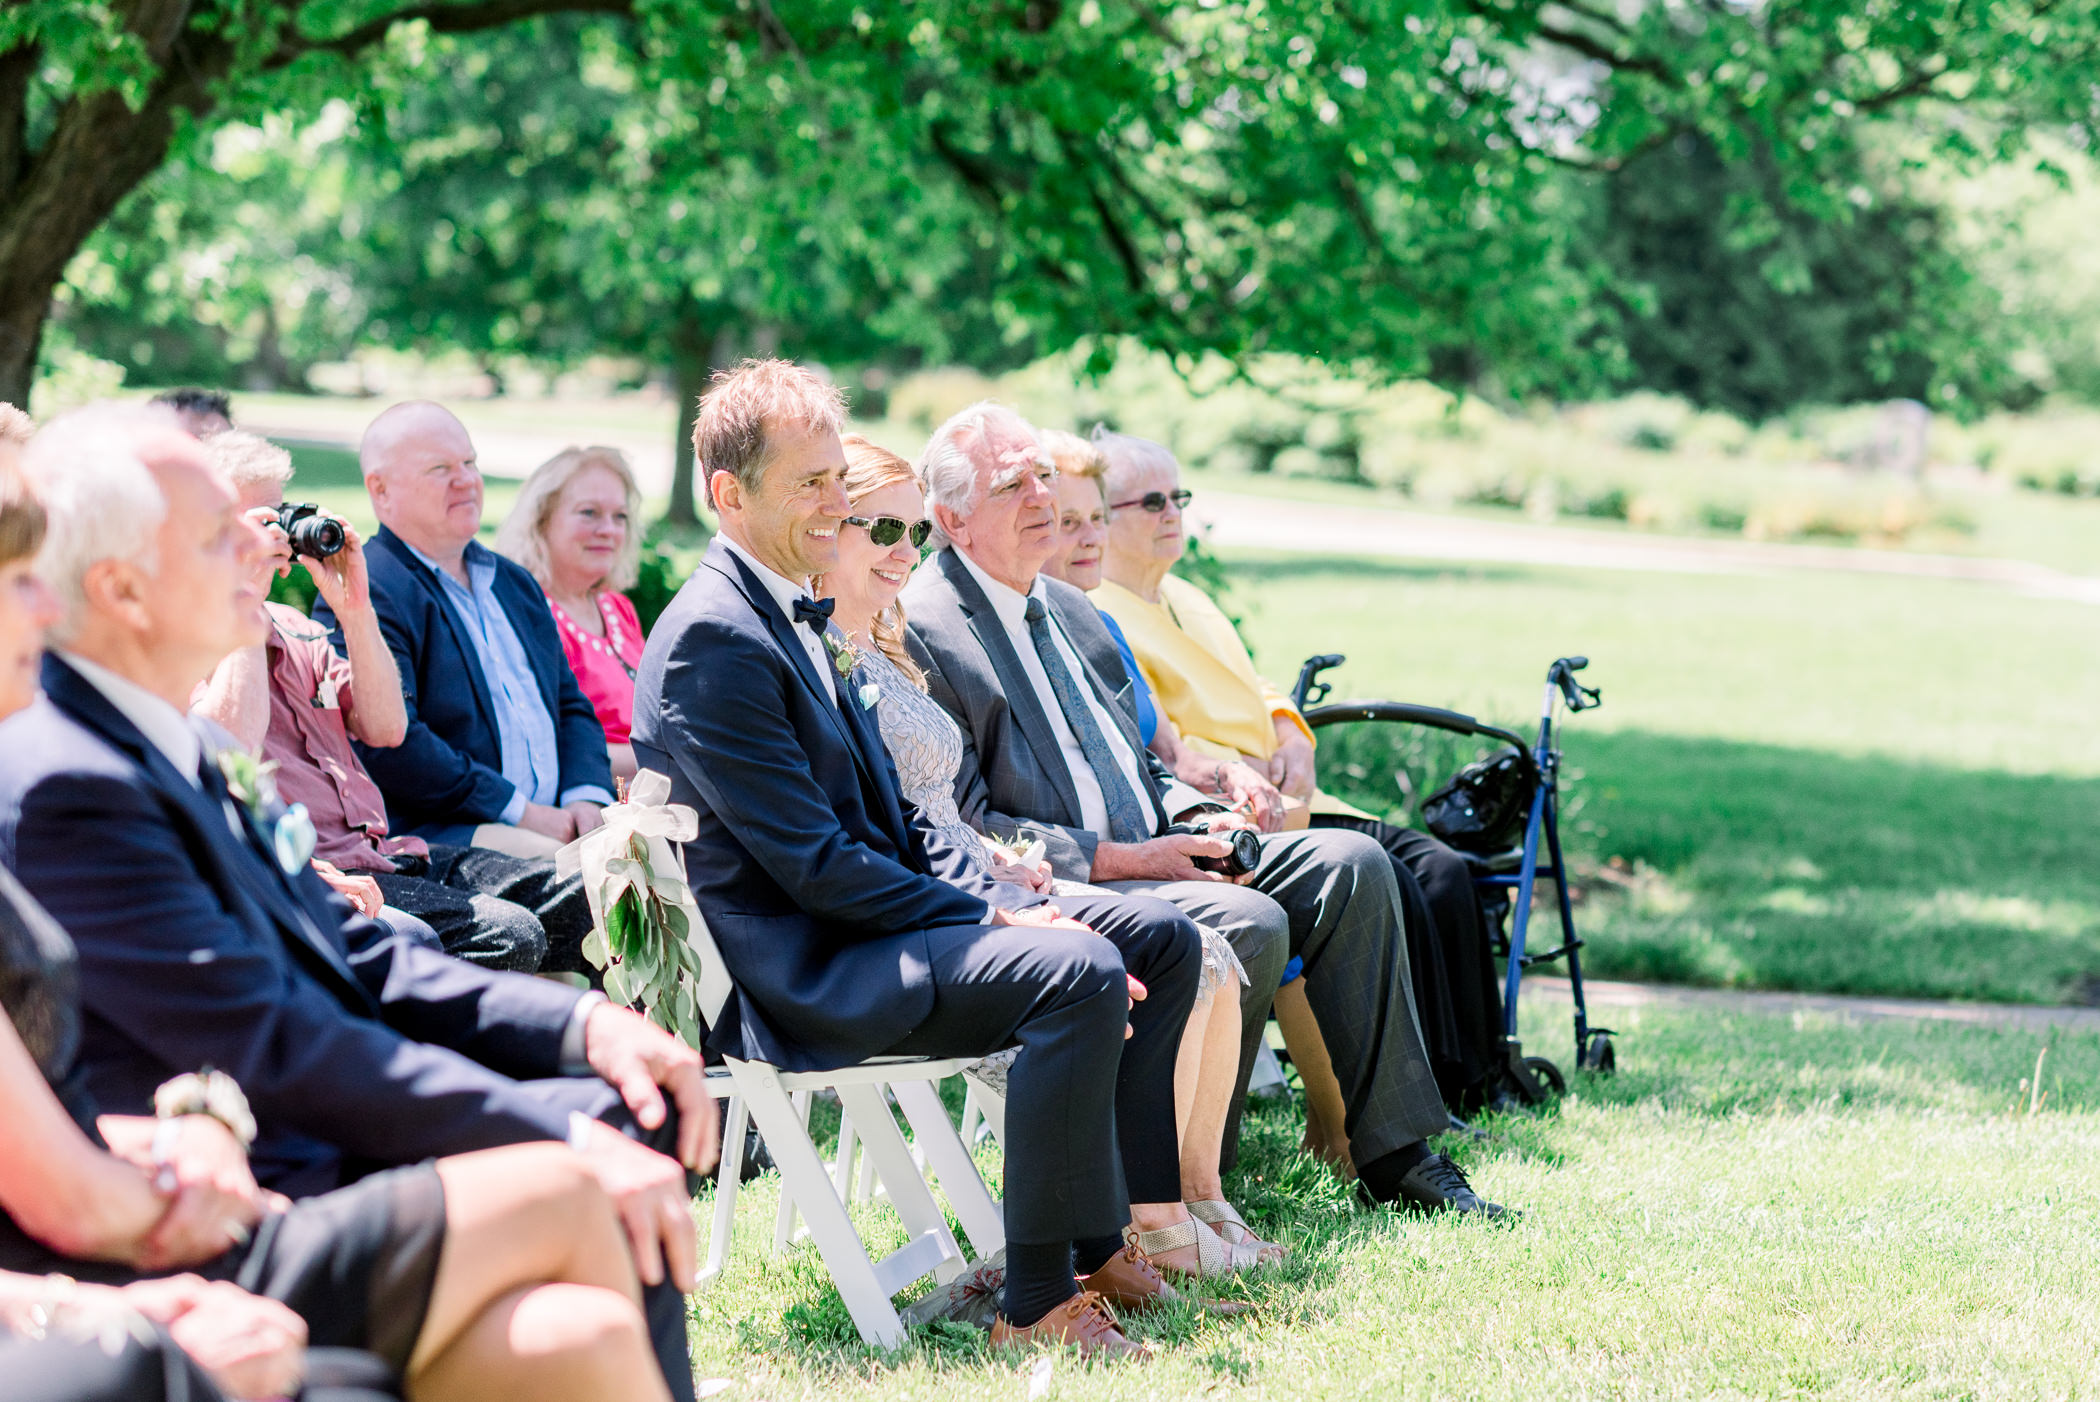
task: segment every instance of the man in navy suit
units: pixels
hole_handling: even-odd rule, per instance
[[[880,1055],[979,1056],[1019,1044],[1007,1087],[1005,1200],[1008,1275],[994,1342],[1068,1342],[1094,1353],[1137,1353],[1098,1301],[1141,1306],[1171,1296],[1146,1259],[1119,1239],[1129,1221],[1150,1230],[1183,1220],[1171,1099],[1174,1059],[1199,976],[1200,942],[1191,922],[1163,902],[1092,895],[1049,906],[1033,892],[966,875],[955,851],[905,801],[849,655],[808,592],[809,576],[837,567],[836,534],[847,514],[838,392],[798,366],[754,361],[721,378],[703,401],[693,440],[722,527],[715,544],[654,629],[637,676],[634,743],[639,762],[672,777],[674,799],[699,813],[699,831],[685,852],[691,886],[736,985],[707,1042],[720,1053],[798,1069],[835,1068]]]
[[[437,404],[409,401],[386,410],[369,425],[360,444],[360,464],[380,528],[367,550],[372,599],[400,674],[409,717],[406,739],[391,748],[358,747],[367,768],[379,785],[395,830],[451,847],[482,846],[524,857],[544,857],[600,823],[599,809],[613,801],[613,782],[603,729],[567,663],[542,589],[525,569],[478,544],[484,490],[473,444],[460,420]],[[331,629],[338,623],[324,600],[313,616]]]
[[[258,642],[266,626],[255,559],[266,543],[198,445],[158,414],[106,405],[60,420],[39,437],[25,467],[50,519],[39,571],[65,606],[43,674],[45,697],[0,726],[0,856],[77,943],[85,1014],[81,1058],[92,1093],[111,1113],[150,1114],[156,1086],[209,1065],[239,1080],[259,1121],[253,1161],[258,1181],[294,1197],[324,1192],[375,1168],[528,1140],[569,1140],[618,1203],[646,1283],[651,1327],[675,1397],[692,1398],[680,1289],[691,1285],[694,1242],[681,1163],[622,1135],[607,1118],[676,1148],[686,1167],[702,1171],[714,1161],[716,1126],[696,1054],[632,1013],[552,982],[480,969],[393,935],[355,913],[310,869],[298,825],[271,802],[263,775],[222,749],[226,733],[193,721],[183,709],[194,687],[226,653]]]

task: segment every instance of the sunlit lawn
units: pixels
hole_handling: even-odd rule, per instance
[[[1556,1114],[1491,1122],[1487,1145],[1456,1146],[1480,1184],[1528,1213],[1513,1229],[1364,1211],[1295,1149],[1296,1116],[1276,1111],[1257,1120],[1244,1166],[1229,1188],[1256,1220],[1298,1246],[1292,1263],[1251,1291],[1265,1306],[1256,1319],[1219,1323],[1178,1316],[1134,1323],[1164,1354],[1141,1372],[1056,1365],[1048,1397],[1209,1397],[2076,1396],[2091,1390],[2100,1343],[2100,1036],[2057,1035],[2042,1069],[2046,1098],[2032,1117],[2022,1088],[2044,1039],[2029,1033],[1650,1010],[1622,1019],[1621,1070],[1614,1080],[1582,1080]],[[887,1358],[858,1344],[812,1250],[768,1258],[774,1187],[769,1177],[749,1189],[729,1274],[694,1303],[697,1374],[728,1381],[723,1397],[1025,1398],[1029,1363],[989,1356],[979,1335],[922,1330]],[[1567,1004],[1541,998],[1525,1011],[1541,1045],[1561,1041]],[[862,1220],[879,1244],[902,1241],[885,1209],[865,1209]]]

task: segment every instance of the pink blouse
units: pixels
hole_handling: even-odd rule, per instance
[[[581,629],[560,605],[549,600],[567,660],[603,726],[608,743],[630,743],[634,697],[634,672],[642,656],[644,637],[634,606],[623,593],[605,588],[595,596],[606,634],[600,638]]]

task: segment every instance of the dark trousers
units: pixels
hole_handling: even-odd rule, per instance
[[[593,972],[581,955],[581,944],[591,928],[591,916],[579,876],[557,879],[552,861],[524,859],[485,849],[431,845],[428,859],[396,858],[397,872],[374,876],[388,904],[421,919],[435,930],[447,953],[485,967],[522,972]]]
[[[0,1332],[0,1402],[223,1402],[223,1395],[206,1373],[157,1325],[145,1336],[132,1335],[112,1354],[97,1341],[54,1336],[43,1340],[18,1339]],[[300,1393],[301,1402],[393,1402],[401,1395],[387,1368],[369,1357],[338,1349],[310,1349],[307,1353],[307,1381]]]
[[[1008,1240],[1040,1246],[1117,1235],[1129,1221],[1129,1203],[1180,1201],[1179,1161],[1172,1090],[1175,1059],[1200,976],[1200,938],[1189,919],[1164,902],[1144,898],[1084,896],[1056,900],[1062,913],[1091,925],[1096,933],[1038,927],[953,927],[927,931],[936,1001],[930,1016],[886,1054],[945,1057],[981,1056],[1016,1044],[1022,1049],[1007,1079],[1004,1212]],[[1133,1008],[1128,1005],[1126,971],[1146,986],[1148,996]]]
[[[1500,1060],[1504,1025],[1500,989],[1486,926],[1464,858],[1433,836],[1383,822],[1335,815],[1314,816],[1313,827],[1346,829],[1368,835],[1389,854],[1402,895],[1416,1008],[1423,1038],[1444,1101],[1454,1109],[1471,1107],[1487,1089]]]

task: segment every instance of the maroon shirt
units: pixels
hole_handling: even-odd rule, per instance
[[[276,765],[274,784],[284,804],[304,804],[317,832],[315,857],[348,872],[393,872],[393,856],[425,856],[428,845],[413,836],[389,837],[383,797],[352,749],[347,726],[354,709],[350,664],[332,646],[326,629],[289,606],[266,604],[273,627],[268,643],[271,709],[262,758]]]

